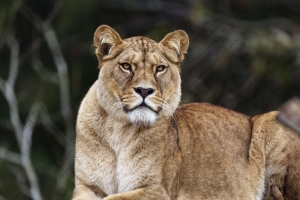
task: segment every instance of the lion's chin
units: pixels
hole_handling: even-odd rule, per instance
[[[157,114],[155,112],[148,108],[143,106],[144,107],[139,107],[133,110],[128,113],[129,119],[132,124],[140,125],[144,125],[148,126],[152,124],[156,121],[157,117]]]

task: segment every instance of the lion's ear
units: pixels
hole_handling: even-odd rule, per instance
[[[173,52],[176,56],[179,63],[180,62],[184,59],[184,55],[187,51],[189,44],[189,40],[188,36],[185,31],[181,30],[177,30],[166,35],[160,42],[160,44],[164,45],[164,46],[173,51]]]
[[[105,56],[110,54],[113,47],[117,45],[122,43],[122,40],[118,33],[113,29],[110,27],[106,25],[100,25],[95,32],[94,37],[94,44],[96,47],[96,54],[100,62],[104,55]]]

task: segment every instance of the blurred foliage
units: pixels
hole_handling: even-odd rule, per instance
[[[107,24],[116,29],[123,38],[139,35],[144,35],[158,41],[166,34],[177,29],[184,29],[190,37],[190,47],[182,66],[182,86],[183,90],[182,103],[195,102],[208,102],[223,106],[249,115],[253,115],[277,109],[287,99],[300,94],[300,31],[299,27],[300,15],[300,2],[296,0],[268,0],[264,1],[254,0],[132,0],[123,1],[117,0],[89,0],[40,1],[28,0],[1,0],[0,5],[0,77],[5,80],[8,76],[11,52],[6,43],[9,35],[15,35],[20,47],[20,66],[15,88],[21,119],[23,123],[33,102],[38,101],[43,103],[54,123],[51,127],[55,130],[62,130],[61,136],[51,132],[42,123],[38,123],[33,134],[31,157],[37,174],[44,199],[70,199],[73,188],[73,172],[68,176],[64,191],[58,191],[56,184],[58,173],[62,165],[66,148],[57,141],[59,137],[64,138],[65,129],[60,111],[60,90],[54,61],[41,30],[36,25],[35,18],[49,21],[56,33],[68,67],[71,97],[71,106],[74,120],[81,100],[98,75],[97,62],[92,41],[94,32],[99,25]],[[31,199],[22,193],[22,187],[29,184],[23,169],[17,165],[0,159],[0,199]],[[0,146],[15,152],[19,151],[9,119],[9,108],[4,96],[0,95]],[[71,121],[75,128],[75,120]],[[35,15],[30,15],[29,11]]]

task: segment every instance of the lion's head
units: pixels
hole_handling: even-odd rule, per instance
[[[118,33],[108,26],[102,24],[96,31],[94,37],[94,44],[96,47],[96,54],[98,58],[100,71],[99,75],[97,95],[101,106],[111,115],[116,117],[121,120],[125,119],[133,124],[146,125],[153,124],[158,118],[171,116],[174,112],[179,103],[181,94],[180,64],[182,61],[187,50],[189,42],[187,34],[181,30],[169,33],[158,43],[146,37],[133,37],[122,40]]]

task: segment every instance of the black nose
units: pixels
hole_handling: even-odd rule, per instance
[[[135,92],[139,94],[144,98],[145,98],[149,95],[153,93],[154,93],[154,89],[150,88],[146,88],[138,87],[133,89],[135,90]]]

